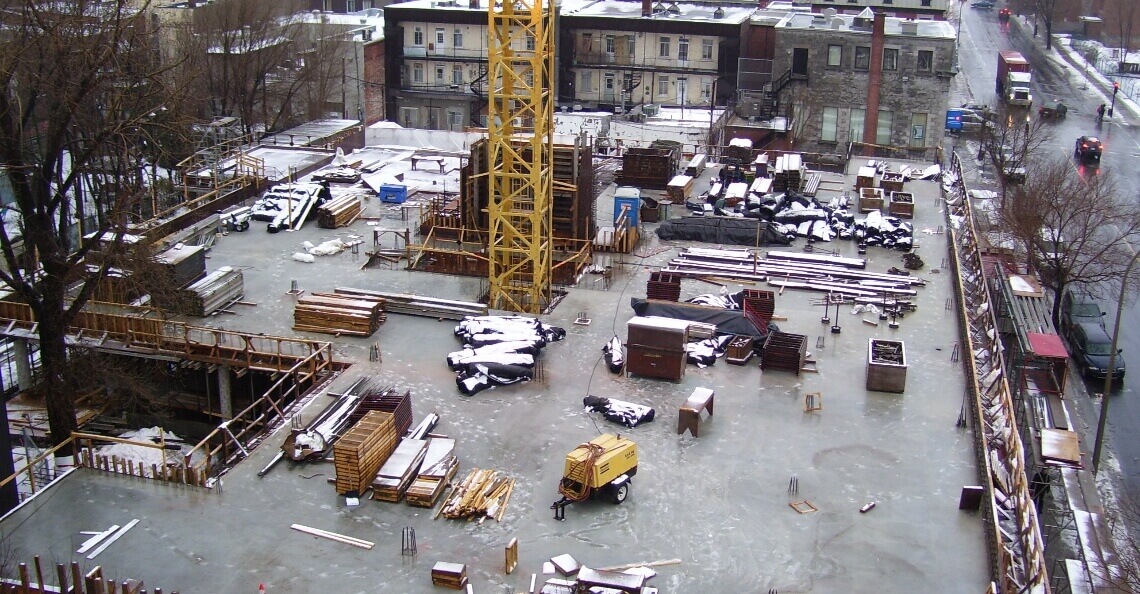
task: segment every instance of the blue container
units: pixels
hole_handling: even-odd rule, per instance
[[[628,220],[631,227],[639,227],[641,202],[640,190],[632,187],[619,187],[615,190],[613,216],[615,224],[621,214],[623,206],[628,206],[629,210]]]
[[[380,187],[379,196],[380,202],[391,203],[404,203],[407,199],[407,187],[402,185],[390,184],[385,184]]]

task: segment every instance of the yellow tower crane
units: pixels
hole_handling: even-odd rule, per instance
[[[552,0],[489,0],[488,94],[489,176],[489,307],[496,309],[536,314],[545,310],[551,301],[553,170],[554,5]]]

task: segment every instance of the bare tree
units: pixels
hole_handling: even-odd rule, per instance
[[[1030,167],[1026,182],[1015,191],[1013,197],[1001,209],[1002,224],[1025,248],[1030,266],[1038,272],[1044,284],[1058,297],[1071,287],[1078,287],[1094,295],[1103,294],[1103,288],[1120,280],[1133,255],[1130,243],[1140,239],[1140,206],[1119,195],[1109,173],[1082,177],[1067,158],[1055,158]],[[1061,299],[1054,299],[1052,319],[1059,328]]]
[[[44,396],[53,441],[60,444],[76,427],[76,408],[69,378],[73,377],[65,340],[68,329],[112,266],[112,258],[94,261],[87,258],[96,247],[106,255],[127,253],[125,238],[132,212],[146,194],[139,150],[154,114],[168,104],[179,102],[184,82],[156,63],[155,34],[145,8],[125,0],[103,2],[19,3],[0,13],[0,76],[4,90],[0,95],[0,169],[7,175],[14,199],[15,222],[0,226],[0,279],[31,309],[36,318],[42,371],[32,392]]]
[[[1051,35],[1057,0],[1033,0],[1036,17],[1034,23],[1034,36],[1037,36],[1037,17],[1043,20],[1046,28],[1045,35],[1046,50],[1051,49],[1052,45]]]
[[[799,83],[794,83],[787,88],[787,97],[793,144],[800,145],[816,146],[821,139],[817,136],[822,129],[823,106],[823,99],[819,93],[812,90],[807,84]],[[812,138],[807,138],[807,134],[812,134]]]
[[[997,172],[1001,194],[1001,202],[1005,203],[1011,186],[1016,185],[1027,172],[1025,165],[1030,161],[1030,156],[1037,154],[1044,146],[1052,140],[1052,129],[1039,118],[1033,118],[1030,110],[1021,107],[1011,106],[1004,102],[1000,102],[986,110],[985,117],[988,123],[982,126],[979,131],[979,159],[987,157]]]
[[[1110,0],[1105,7],[1106,22],[1115,22],[1118,45],[1121,51],[1121,61],[1125,61],[1130,48],[1136,21],[1140,16],[1140,4],[1134,0]]]

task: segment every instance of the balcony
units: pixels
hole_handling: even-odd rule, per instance
[[[627,54],[629,53],[622,54],[606,52],[586,51],[580,51],[575,53],[574,58],[575,65],[608,65],[635,66],[635,57]]]
[[[487,62],[486,48],[474,48],[446,46],[436,46],[433,42],[423,46],[413,46],[403,48],[403,58],[425,58],[443,61],[474,62]]]

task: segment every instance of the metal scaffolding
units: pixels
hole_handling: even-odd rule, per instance
[[[492,2],[489,8],[489,83],[488,128],[490,155],[489,186],[489,303],[490,308],[527,313],[542,313],[551,302],[553,163],[554,11],[553,4],[542,0],[508,0],[501,3]]]

